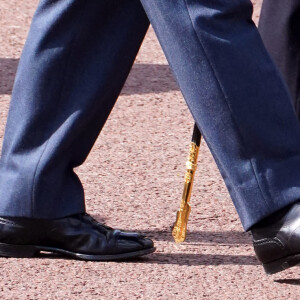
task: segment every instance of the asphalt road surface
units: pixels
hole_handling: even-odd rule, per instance
[[[94,216],[112,226],[144,232],[156,241],[157,253],[129,262],[86,262],[69,260],[62,257],[46,254],[34,259],[14,259],[0,258],[0,299],[233,299],[300,299],[300,273],[298,267],[273,276],[266,276],[254,255],[250,236],[244,233],[226,189],[206,145],[202,143],[192,200],[192,208],[187,241],[179,246],[173,242],[170,229],[181,198],[187,153],[193,125],[193,121],[180,92],[171,74],[165,58],[154,34],[150,29],[124,89],[105,127],[101,133],[88,159],[77,171],[85,186],[87,210]],[[21,51],[37,1],[0,0],[0,139],[2,140],[14,77]],[[261,0],[256,0],[254,18],[258,19]]]

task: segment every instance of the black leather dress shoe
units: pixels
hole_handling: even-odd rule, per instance
[[[266,273],[269,274],[273,274],[294,266],[300,263],[300,204],[297,203],[292,206],[274,215],[251,229],[253,240],[254,249],[258,258],[262,263]]]
[[[59,219],[49,220],[20,218],[16,217],[0,217],[0,256],[11,257],[33,257],[41,251],[59,253],[77,259],[102,261],[128,259],[151,253],[155,251],[153,243],[151,240],[138,233],[116,230],[100,223],[87,214],[80,214]]]

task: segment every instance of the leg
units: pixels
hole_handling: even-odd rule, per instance
[[[289,88],[298,117],[300,120],[300,42],[299,38],[300,28],[300,2],[296,0],[287,0],[283,1],[277,0],[264,0],[259,25],[259,30],[266,47],[280,70]]]
[[[130,69],[148,27],[148,21],[139,0],[89,0],[42,0],[35,15],[16,78],[6,131],[0,173],[0,256],[17,257],[30,257],[41,251],[57,252],[75,258],[87,260],[112,260],[130,258],[151,253],[155,250],[152,241],[137,233],[123,232],[99,223],[84,212],[84,203],[82,186],[72,169],[84,161],[116,100]]]
[[[246,230],[267,216],[300,199],[300,128],[287,91],[278,72],[264,47],[257,30],[251,19],[252,7],[250,0],[141,0],[151,22],[154,27],[188,105],[215,158],[235,205],[243,225]]]
[[[84,161],[107,118],[126,79],[148,27],[149,22],[139,1],[135,0],[86,1],[82,0],[42,0],[34,17],[28,38],[20,62],[14,87],[4,141],[0,170],[0,216],[19,216],[41,218],[58,218],[85,211],[83,188],[73,169]]]

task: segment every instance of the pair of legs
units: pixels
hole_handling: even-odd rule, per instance
[[[72,169],[83,163],[106,120],[123,86],[148,27],[150,19],[187,103],[218,165],[244,227],[247,230],[268,216],[300,200],[300,127],[291,103],[291,99],[278,71],[270,58],[252,21],[252,4],[249,0],[79,0],[42,0],[35,14],[16,77],[4,141],[0,167],[0,215],[6,217],[23,217],[34,219],[49,219],[62,218],[85,211],[82,184]]]
[[[300,30],[300,3],[296,0],[287,0],[283,1],[277,0],[264,0],[259,25],[259,30],[260,32],[266,47],[279,68],[289,88],[298,117],[300,120],[300,49],[300,40],[299,36]]]
[[[16,77],[7,124],[0,167],[0,215],[39,218],[58,218],[85,211],[82,184],[72,169],[84,162],[112,108],[126,79],[148,27],[146,12],[156,32],[189,107],[213,154],[246,230],[265,217],[300,198],[300,129],[285,86],[264,47],[256,28],[251,20],[252,6],[250,0],[112,0],[108,1],[58,0],[42,0],[35,14]]]

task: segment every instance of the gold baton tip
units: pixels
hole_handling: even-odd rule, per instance
[[[190,212],[191,208],[189,204],[187,203],[183,209],[178,211],[177,214],[176,220],[172,233],[174,239],[176,243],[181,243],[185,241],[187,233],[187,229],[188,219]]]
[[[187,233],[187,228],[188,220],[191,209],[189,202],[191,195],[192,187],[195,173],[197,166],[197,160],[199,152],[199,147],[193,141],[190,146],[190,150],[187,163],[186,164],[186,170],[184,188],[181,202],[179,211],[177,213],[176,221],[172,231],[172,235],[176,243],[180,243],[185,241]]]

